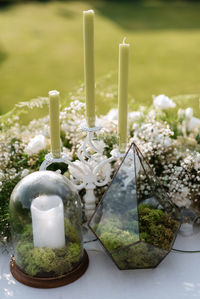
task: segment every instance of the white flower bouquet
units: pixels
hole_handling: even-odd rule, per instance
[[[153,105],[150,107],[140,107],[135,111],[129,111],[129,139],[130,143],[134,141],[141,151],[172,200],[179,208],[188,207],[200,214],[200,135],[199,102],[200,96],[196,95],[175,97],[171,99],[163,95],[153,96]],[[34,119],[24,126],[21,120],[24,119],[24,113],[29,113],[31,110],[34,116],[34,109],[41,111],[46,107],[48,101],[45,97],[39,99],[19,104],[10,112],[0,118],[1,122],[0,128],[1,132],[0,137],[0,225],[1,241],[6,241],[10,235],[8,206],[9,198],[13,188],[20,179],[29,173],[38,170],[40,165],[44,159],[45,154],[49,151],[50,147],[49,126],[49,117],[46,116]],[[83,89],[81,86],[76,93],[70,94],[70,106],[63,103],[60,114],[62,149],[73,162],[77,160],[77,149],[85,136],[79,129],[80,124],[84,121],[85,106],[83,102]],[[97,135],[97,143],[104,150],[103,155],[109,157],[111,150],[117,146],[117,109],[112,109],[106,115],[100,116],[97,121],[103,126],[103,131]],[[98,96],[102,98],[116,99],[116,87],[110,86],[103,92],[98,92]],[[97,196],[99,200],[106,187],[95,190]]]

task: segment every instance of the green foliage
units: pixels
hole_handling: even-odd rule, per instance
[[[139,240],[137,235],[133,235],[131,234],[127,231],[112,228],[112,231],[108,232],[105,232],[101,234],[100,239],[105,246],[108,251],[111,252],[112,252],[117,249],[131,244]]]
[[[196,140],[199,145],[200,143],[200,133],[196,136]]]
[[[178,227],[178,222],[167,215],[161,210],[159,209],[152,209],[147,205],[140,205],[139,208],[139,227],[141,232],[146,233],[143,236],[142,240],[148,243],[166,250],[170,250],[171,242],[173,241],[174,235]]]
[[[97,16],[95,31],[96,62],[97,77],[101,76],[111,70],[117,70],[117,45],[121,40],[121,36],[128,34],[127,38],[134,52],[131,56],[130,79],[130,93],[134,95],[135,101],[129,102],[131,108],[135,110],[135,105],[151,103],[150,95],[162,92],[169,95],[182,93],[199,91],[199,68],[196,62],[199,58],[200,33],[199,3],[172,1],[171,5],[165,4],[165,1],[138,1],[140,5],[134,1],[118,1],[113,5],[112,1],[86,1],[50,1],[46,3],[38,3],[34,1],[23,1],[24,3],[0,11],[1,42],[8,55],[1,67],[0,74],[1,101],[0,110],[4,112],[11,108],[19,99],[28,99],[38,95],[46,95],[49,88],[57,88],[63,97],[83,78],[82,39],[81,32],[82,24],[81,11],[93,8]],[[109,108],[117,105],[116,99],[104,97],[103,102],[97,101],[97,113],[105,113]],[[52,50],[52,36],[49,32],[53,32],[57,39],[56,45]],[[20,0],[0,0],[10,2],[23,2]],[[66,37],[71,47],[66,47]],[[15,65],[16,72],[13,71],[11,65]],[[16,55],[16,48],[19,51],[20,55]],[[47,55],[46,49],[51,49]],[[22,37],[24,42],[19,44]],[[39,72],[36,65],[40,66]],[[7,33],[11,38],[7,39]]]
[[[114,144],[115,146],[118,142],[118,137],[115,135],[110,135],[112,134],[107,135],[103,134],[105,135],[101,135],[99,136],[99,140],[103,140],[105,142],[106,146],[104,150],[104,155],[107,155],[105,156],[109,157],[111,156],[110,152],[112,151]]]
[[[72,242],[79,243],[81,242],[81,237],[76,229],[71,223],[68,218],[67,220],[66,218],[64,219],[65,223],[65,232],[66,238]]]
[[[29,224],[31,220],[30,211],[29,209],[25,209],[22,205],[21,202],[15,202],[17,203],[11,202],[10,203],[9,207],[10,217],[10,222],[14,234],[21,234],[25,228],[27,229],[28,222]]]
[[[99,236],[100,239],[106,248],[111,254],[120,269],[139,268],[144,268],[153,267],[157,265],[159,261],[163,258],[170,249],[176,232],[178,228],[178,222],[167,215],[160,209],[154,209],[146,204],[140,204],[137,212],[137,209],[132,209],[121,219],[116,215],[110,217],[103,220],[96,228],[96,232]]]
[[[165,256],[167,252],[156,247],[154,247],[148,244],[143,242],[139,242],[131,246],[123,247],[125,248],[117,250],[111,254],[113,255],[112,256],[119,268],[124,270],[129,269],[135,269],[152,268],[156,266]]]
[[[8,240],[10,236],[10,228],[9,221],[10,217],[9,212],[9,203],[10,195],[12,191],[15,186],[19,181],[21,179],[20,175],[16,175],[14,178],[10,179],[10,176],[6,177],[6,176],[3,178],[2,183],[0,195],[0,238],[1,242],[4,241]],[[10,158],[8,162],[5,158],[5,162],[4,165],[5,169],[1,169],[1,171],[5,172],[5,174],[7,174],[7,170],[11,169],[15,169],[17,174],[20,170],[22,166],[22,168],[27,168],[28,166],[28,157],[27,155],[23,153],[23,147],[20,140],[16,138],[12,138],[8,137],[8,139],[9,147],[7,146],[8,144],[1,144],[0,147],[1,145],[0,151],[4,152],[10,156]],[[15,144],[21,150],[17,152],[16,149]]]
[[[67,148],[72,149],[73,145],[71,142],[71,140],[66,138],[66,132],[65,132],[61,130],[61,138],[63,146]]]
[[[38,118],[38,113],[41,117],[42,114],[41,111],[47,106],[48,102],[48,98],[44,97],[37,97],[39,98],[32,99],[29,101],[20,102],[16,104],[15,104],[14,108],[5,114],[0,116],[0,130],[4,128],[9,128],[18,118],[20,123],[24,123],[25,118],[26,119],[26,115],[30,115],[30,112],[33,118],[35,114]],[[27,118],[28,119],[30,120],[29,116]]]
[[[56,170],[60,170],[62,175],[63,174],[68,170],[68,165],[65,165],[67,164],[60,162],[62,163],[52,163],[49,167],[48,165],[47,170],[56,171]]]
[[[46,150],[42,150],[36,155],[37,154],[32,155],[31,160],[29,162],[29,168],[35,171],[39,170],[40,167],[45,158],[45,156],[48,152],[48,150],[44,149]]]
[[[134,235],[127,231],[123,229],[122,224],[120,220],[117,216],[106,218],[97,228],[96,234],[100,235],[100,239],[105,246],[109,252],[111,252],[116,249],[130,244],[135,242],[138,240],[138,236]]]
[[[32,276],[44,276],[46,277],[54,275],[57,276],[61,275],[72,270],[80,260],[82,255],[81,243],[75,229],[69,221],[65,219],[65,232],[67,243],[63,248],[58,248],[52,249],[45,247],[41,248],[35,247],[33,245],[32,225],[27,225],[24,230],[23,234],[21,236],[20,241],[18,241],[16,248],[16,261],[20,268],[28,274]]]
[[[21,179],[18,177],[13,180],[10,181],[6,180],[3,185],[2,191],[0,193],[0,238],[1,242],[8,240],[10,236],[10,226],[9,222],[10,218],[9,211],[9,201],[10,195],[14,187],[18,182]]]
[[[101,234],[105,232],[112,232],[114,230],[118,229],[122,229],[122,224],[119,218],[120,217],[114,216],[109,216],[109,218],[106,218],[101,222],[100,223],[97,227],[96,232],[97,234]]]
[[[16,250],[17,264],[28,274],[32,276],[51,276],[53,275],[58,276],[63,274],[72,270],[75,265],[80,261],[81,257],[81,248],[80,244],[76,243],[70,243],[66,246],[62,248],[58,249],[52,249],[44,247],[44,248],[33,247],[33,243],[29,243],[26,241],[20,241],[17,246]]]

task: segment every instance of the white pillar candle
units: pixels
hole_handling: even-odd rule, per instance
[[[31,204],[32,225],[33,233],[33,237],[34,247],[38,247],[58,248],[65,246],[64,218],[64,211],[62,199],[58,196],[54,195],[52,196],[40,196],[34,199]]]

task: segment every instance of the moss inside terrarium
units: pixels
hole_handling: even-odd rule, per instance
[[[140,204],[137,211],[136,208],[129,211],[123,217],[116,215],[109,216],[103,219],[98,226],[96,226],[95,230],[101,241],[112,256],[117,264],[121,269],[154,267],[166,254],[170,249],[176,232],[179,225],[177,221],[168,215],[161,209],[156,209],[146,204]]]
[[[133,245],[123,248],[119,249],[116,251],[111,253],[113,259],[117,265],[121,270],[134,269],[138,269],[153,268],[157,266],[162,260],[166,255],[168,253],[167,251],[151,245],[147,243],[143,242],[140,242]]]
[[[51,249],[46,247],[40,248],[38,247],[34,247],[33,241],[32,224],[26,225],[20,239],[17,244],[16,249],[16,258],[17,264],[23,271],[32,276],[45,277],[55,276],[59,276],[70,271],[80,262],[82,255],[81,241],[78,233],[74,227],[67,218],[65,221],[65,226],[66,246],[61,248]]]

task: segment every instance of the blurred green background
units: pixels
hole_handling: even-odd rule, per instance
[[[83,49],[82,26],[82,11],[93,8],[96,12],[95,23],[95,52],[96,74],[97,79],[112,72],[116,72],[118,65],[118,45],[125,35],[131,45],[130,58],[130,78],[129,91],[135,101],[131,101],[132,109],[140,104],[152,103],[152,94],[156,95],[163,93],[169,96],[184,94],[200,93],[200,5],[199,1],[143,1],[62,1],[0,1],[0,7],[0,114],[7,112],[19,101],[25,101],[38,96],[47,96],[49,90],[56,89],[60,91],[62,97],[67,99],[68,93],[83,82]],[[117,105],[116,100],[105,99],[105,103],[97,103],[97,113],[105,113],[112,107]],[[117,83],[117,76],[113,76],[114,83]]]

